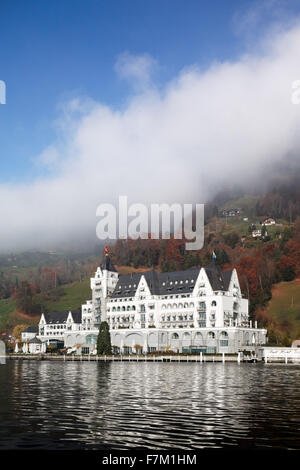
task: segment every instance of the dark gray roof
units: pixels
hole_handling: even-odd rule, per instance
[[[75,323],[81,323],[82,321],[82,313],[81,308],[77,308],[77,309],[71,311],[73,319]]]
[[[192,292],[200,271],[200,268],[191,268],[187,270],[163,273],[158,273],[153,270],[140,273],[134,273],[119,276],[118,282],[111,298],[133,297],[135,294],[141,277],[144,276],[151,292],[154,295],[186,294]],[[232,271],[222,271],[220,267],[213,260],[205,269],[207,275],[213,290],[216,291],[220,290],[224,291],[228,290],[231,277]]]
[[[45,318],[47,324],[59,324],[66,323],[70,310],[65,310],[67,311],[54,311],[48,314],[44,314]],[[75,323],[81,323],[81,308],[77,308],[79,309],[71,310],[71,312],[72,316]]]
[[[193,289],[199,273],[199,268],[194,268],[184,271],[179,271],[164,273],[158,273],[153,270],[140,273],[135,273],[124,275],[120,275],[118,282],[111,298],[128,297],[132,297],[134,296],[140,280],[142,276],[144,276],[150,290],[153,295],[161,295],[185,293],[190,293]]]
[[[37,333],[38,331],[38,327],[32,326],[30,326],[24,330],[23,333]]]
[[[114,272],[118,272],[111,261],[110,256],[107,254],[105,254],[102,262],[100,266],[101,269],[110,271]]]
[[[32,338],[27,342],[30,343],[35,344],[39,344],[43,342],[38,338],[36,337]]]
[[[222,271],[220,267],[216,263],[214,259],[209,265],[205,267],[205,270],[211,285],[212,289],[215,291],[227,291],[228,289],[232,273],[232,271]]]

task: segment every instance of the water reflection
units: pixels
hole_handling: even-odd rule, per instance
[[[298,366],[243,364],[216,364],[103,363],[76,362],[61,363],[26,361],[10,361],[0,369],[0,448],[96,448],[115,448],[144,447],[155,449],[179,448],[184,449],[237,446],[244,447],[254,446],[263,447],[300,448],[299,430],[300,426],[300,394],[298,390],[300,371]]]

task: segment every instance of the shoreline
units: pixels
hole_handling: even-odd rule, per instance
[[[195,355],[182,355],[142,356],[137,355],[133,356],[127,355],[117,356],[113,355],[107,356],[89,355],[73,355],[69,356],[65,355],[45,355],[15,354],[10,354],[2,357],[9,360],[24,360],[47,361],[74,362],[128,362],[134,362],[177,363],[187,363],[191,362],[196,363],[204,363],[208,362],[213,363],[224,363],[228,362],[233,363],[262,363],[263,361],[256,358],[247,360],[239,357],[238,355],[201,355],[203,356]]]

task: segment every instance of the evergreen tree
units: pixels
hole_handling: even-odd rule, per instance
[[[279,341],[278,335],[275,332],[273,327],[272,325],[268,331],[268,345],[278,345]]]
[[[109,326],[107,322],[106,321],[102,322],[101,321],[97,342],[97,354],[101,355],[102,354],[110,355],[112,351],[111,350],[111,338],[109,330]]]

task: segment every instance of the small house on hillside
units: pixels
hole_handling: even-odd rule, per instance
[[[263,238],[267,236],[267,231],[265,231],[263,235],[262,230],[258,229],[253,231],[252,232],[252,237],[255,238],[259,238],[263,237]]]
[[[266,225],[270,226],[271,225],[275,225],[276,223],[275,219],[271,218],[267,218],[266,220],[262,222],[262,225]]]
[[[241,212],[241,208],[234,208],[230,209],[227,209],[229,210],[223,209],[222,214],[222,216],[227,217],[233,217],[240,214]]]

